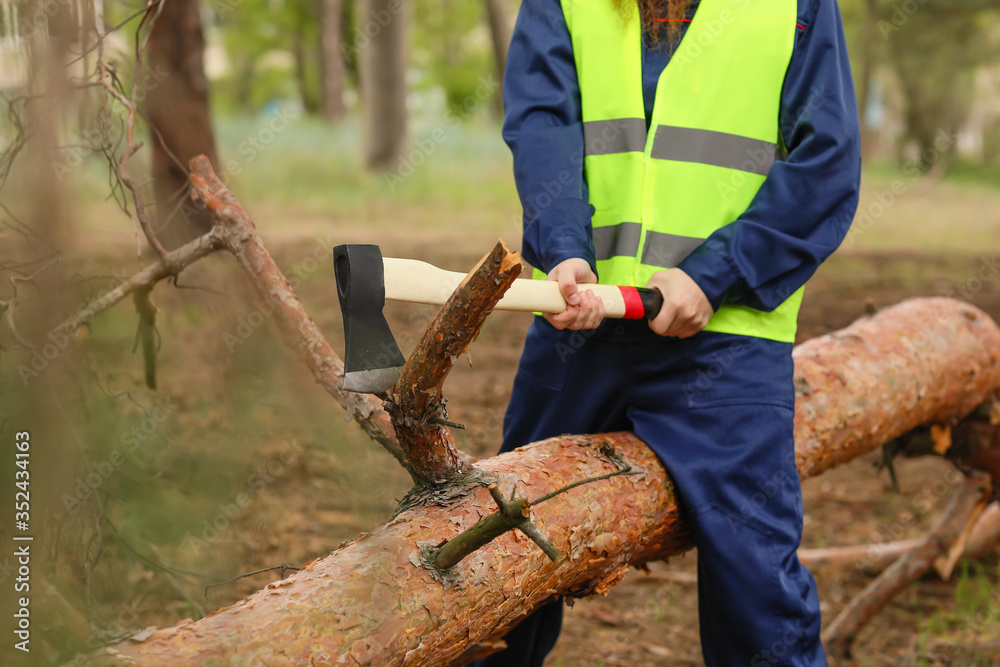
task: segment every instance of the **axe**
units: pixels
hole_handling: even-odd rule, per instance
[[[394,386],[405,364],[405,360],[384,317],[383,308],[386,299],[435,305],[443,305],[465,277],[463,273],[444,270],[424,262],[406,259],[383,258],[377,244],[344,244],[334,248],[333,258],[338,292],[344,322],[346,343],[344,389],[357,392],[382,393]],[[580,284],[580,290],[590,290],[604,302],[607,317],[629,319],[652,319],[659,311],[663,302],[662,294],[655,289],[595,284]],[[513,311],[559,313],[566,309],[567,305],[556,282],[518,279],[494,308]]]

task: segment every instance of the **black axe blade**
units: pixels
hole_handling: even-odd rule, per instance
[[[344,389],[348,391],[381,394],[394,386],[405,364],[405,360],[384,317],[385,293],[382,256],[378,245],[370,244],[345,244],[334,247],[333,259],[339,299],[343,317],[346,343]]]

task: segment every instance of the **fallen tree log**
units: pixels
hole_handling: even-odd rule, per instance
[[[517,532],[507,533],[445,572],[431,570],[421,562],[421,548],[438,545],[496,509],[487,488],[473,485],[446,504],[412,506],[381,527],[281,581],[208,618],[149,633],[104,652],[116,664],[318,664],[447,665],[484,641],[495,639],[520,618],[554,596],[602,593],[623,577],[629,566],[680,554],[692,547],[688,529],[665,471],[647,447],[630,433],[554,438],[474,464],[490,476],[517,475],[521,495],[533,499],[586,477],[596,477],[616,470],[613,454],[645,474],[621,475],[578,487],[533,509],[533,519],[563,555],[551,563],[537,546]],[[928,422],[954,423],[984,401],[1000,382],[1000,328],[974,307],[949,299],[917,299],[885,310],[846,329],[799,345],[795,352],[798,397],[795,428],[798,468],[803,478],[821,473]]]

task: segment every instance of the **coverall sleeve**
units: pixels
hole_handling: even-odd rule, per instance
[[[716,231],[678,266],[699,285],[716,311],[722,304],[740,304],[767,311],[773,310],[806,282],[846,236],[858,204],[860,173],[860,131],[856,100],[839,9],[835,0],[809,0],[801,3],[794,52],[784,81],[780,111],[780,130],[788,155],[784,162],[776,162],[748,209],[735,221]]]
[[[591,217],[593,213],[583,173],[583,133],[579,87],[571,40],[559,0],[523,0],[510,44],[504,80],[505,117],[503,135],[513,154],[514,177],[524,211],[522,254],[531,265],[547,272],[567,258],[583,258],[596,270],[595,253],[591,239]]]

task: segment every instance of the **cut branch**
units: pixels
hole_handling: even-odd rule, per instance
[[[533,519],[565,557],[554,563],[518,532],[507,532],[456,565],[443,581],[420,563],[422,545],[439,545],[495,510],[493,499],[483,486],[472,486],[446,504],[413,505],[378,529],[289,577],[210,617],[152,633],[144,641],[119,644],[115,649],[122,660],[135,659],[145,665],[235,663],[271,651],[272,664],[397,664],[446,665],[476,651],[478,644],[491,644],[523,616],[554,597],[604,593],[634,565],[683,553],[694,545],[667,474],[651,450],[631,433],[553,438],[475,464],[484,475],[517,474],[525,497],[539,498],[584,477],[597,477],[619,469],[605,454],[610,447],[631,466],[647,470],[643,475],[618,475],[559,494],[533,511]],[[919,299],[886,309],[841,331],[803,344],[795,350],[797,388],[795,434],[799,474],[809,477],[854,458],[925,423],[955,421],[973,410],[1000,385],[1000,329],[986,316],[970,305],[948,299]]]
[[[468,348],[478,335],[488,315],[522,270],[519,254],[512,252],[500,241],[477,265],[461,283],[435,318],[407,362],[386,403],[397,437],[415,475],[414,482],[441,485],[470,472],[470,466],[460,457],[450,431],[439,422],[448,417],[441,389],[455,362]]]
[[[450,568],[475,551],[508,531],[516,528],[521,530],[539,546],[554,563],[559,557],[559,552],[551,541],[546,538],[530,520],[530,501],[526,498],[506,500],[503,496],[497,484],[493,483],[487,487],[500,510],[482,519],[473,526],[444,544],[439,548],[430,550],[429,555],[434,566],[443,569]]]
[[[941,557],[951,561],[952,547],[959,542],[993,497],[990,477],[986,472],[976,471],[971,474],[953,496],[948,506],[919,546],[891,565],[842,610],[824,632],[822,639],[827,650],[831,655],[847,656],[858,633],[871,618],[914,581],[935,567]]]

